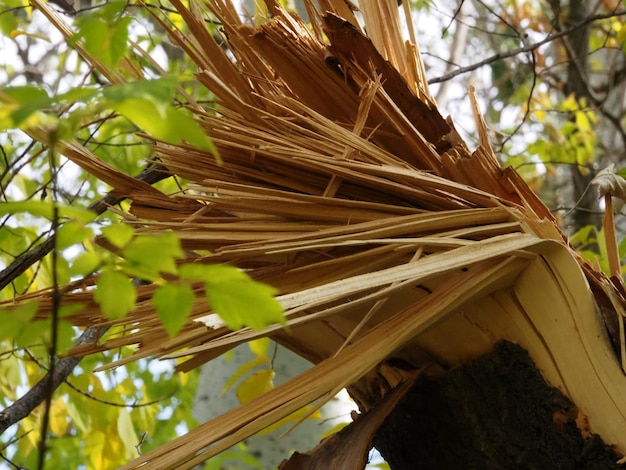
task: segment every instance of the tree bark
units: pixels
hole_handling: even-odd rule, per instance
[[[620,457],[598,436],[588,431],[584,414],[561,392],[546,383],[525,350],[513,343],[502,342],[491,352],[436,379],[420,378],[403,400],[387,418],[376,434],[374,444],[394,470],[411,469],[550,469],[614,469],[626,467],[617,463]]]
[[[593,102],[589,89],[590,85],[588,80],[589,32],[590,25],[582,25],[589,14],[589,2],[582,0],[570,0],[565,26],[567,28],[580,24],[580,28],[575,28],[564,40],[569,61],[567,66],[566,79],[564,83],[564,91],[567,95],[572,94],[579,100],[583,98],[589,102]],[[571,177],[574,193],[574,199],[578,204],[578,209],[573,212],[574,232],[588,225],[601,226],[602,217],[599,209],[598,198],[596,191],[587,189],[596,172],[591,170],[584,174],[578,166],[571,166]]]

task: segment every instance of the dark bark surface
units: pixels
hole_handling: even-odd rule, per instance
[[[616,463],[620,457],[598,437],[586,432],[584,417],[570,400],[545,382],[528,355],[521,347],[503,341],[491,352],[434,380],[421,378],[379,429],[374,444],[394,470],[413,469],[443,470],[448,469],[589,469],[606,470],[626,467]]]

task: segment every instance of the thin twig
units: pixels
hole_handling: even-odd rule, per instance
[[[148,402],[138,403],[135,401],[131,403],[115,402],[100,398],[86,391],[81,389],[67,379],[63,382],[73,390],[89,399],[105,405],[123,408],[139,408],[154,405],[162,402],[172,397],[177,393],[177,389],[162,397]],[[32,361],[44,370],[48,370],[45,365],[32,353],[27,349],[23,349],[31,361]]]
[[[33,249],[22,254],[16,257],[12,263],[0,273],[0,291],[33,265],[49,254],[53,247],[53,237],[48,237],[45,241]],[[169,176],[169,174],[165,167],[159,164],[154,164],[145,169],[135,177],[137,180],[145,182],[149,184],[153,184]],[[116,205],[126,199],[126,197],[110,193],[103,198],[91,204],[88,209],[99,215],[105,212],[108,207]]]
[[[61,302],[61,294],[59,289],[58,270],[58,234],[59,224],[58,187],[58,168],[55,158],[54,145],[51,145],[48,150],[51,179],[52,198],[53,204],[52,208],[53,212],[51,227],[52,253],[51,267],[52,275],[52,309],[50,317],[51,325],[51,338],[49,348],[49,374],[54,378],[57,359],[59,310]],[[46,389],[44,412],[41,427],[40,440],[38,444],[39,451],[37,469],[44,470],[45,464],[45,457],[47,450],[47,440],[52,400],[55,388],[52,381],[48,381]]]
[[[9,459],[1,453],[0,454],[0,458],[3,460],[13,468],[17,470],[29,470],[25,467],[23,467],[15,463]]]
[[[622,16],[626,15],[626,10],[621,10],[612,13],[592,15],[588,17],[583,21],[571,27],[549,35],[542,40],[513,50],[496,54],[483,60],[468,66],[460,68],[454,71],[429,80],[428,83],[431,84],[443,82],[451,79],[459,75],[470,72],[497,61],[512,57],[522,53],[533,51],[544,45],[557,39],[568,35],[577,29],[585,26],[595,21]]]
[[[526,109],[522,119],[511,133],[501,142],[499,152],[503,151],[504,147],[507,143],[522,127],[526,122],[531,111],[532,100],[537,83],[537,72],[535,50],[529,52],[530,60],[530,65],[532,68],[532,81],[531,86],[526,103]]]
[[[65,381],[82,358],[81,356],[69,356],[61,359],[57,362],[53,374],[51,370],[34,386],[21,397],[8,407],[0,412],[0,434],[2,434],[7,428],[23,419],[31,413],[37,406],[43,402],[51,385],[55,389]],[[108,326],[92,327],[86,329],[75,343],[73,347],[94,343],[107,331]]]

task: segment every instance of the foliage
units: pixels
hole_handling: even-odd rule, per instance
[[[599,229],[594,226],[588,225],[577,232],[570,238],[570,242],[574,245],[583,258],[592,264],[598,266],[601,271],[610,276],[609,261],[605,234],[602,228]],[[626,237],[624,237],[619,244],[619,257],[622,261],[626,259]],[[621,269],[622,275],[626,275],[626,265],[622,264]]]

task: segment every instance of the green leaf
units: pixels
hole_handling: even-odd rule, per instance
[[[10,119],[3,122],[3,126],[10,127],[17,127],[37,111],[50,107],[54,101],[42,88],[30,85],[25,86],[9,87],[3,89],[3,94],[7,96],[10,100],[1,100],[4,101],[5,110],[9,110],[8,114],[0,114],[2,116]]]
[[[595,243],[597,238],[597,228],[593,225],[590,224],[585,226],[580,229],[570,237],[570,242],[574,245],[578,245],[587,246],[592,243]]]
[[[175,233],[171,232],[167,232],[159,235],[141,235],[132,240],[123,250],[123,257],[130,263],[131,267],[138,267],[156,273],[164,273],[175,274],[177,271],[175,260],[184,256],[179,240]]]
[[[235,267],[226,265],[215,265],[193,264],[182,264],[179,268],[179,274],[182,279],[204,282],[207,298],[213,310],[219,315],[229,328],[235,330],[239,329],[245,325],[255,329],[261,329],[271,324],[284,323],[283,308],[275,298],[276,290],[270,286],[253,280],[243,271]]]
[[[222,318],[229,328],[236,330],[246,326],[255,329],[262,329],[269,325],[277,323],[284,323],[283,308],[274,297],[276,290],[271,286],[250,280],[244,281],[209,282],[205,284],[205,290],[209,303],[214,311]]]
[[[132,226],[125,224],[121,223],[108,226],[102,228],[102,233],[106,238],[111,243],[118,248],[122,248],[128,244],[132,238],[136,230]]]
[[[179,267],[180,278],[194,281],[211,282],[246,281],[250,280],[249,276],[237,267],[226,265],[215,265],[193,263],[183,264]]]
[[[102,91],[103,95],[111,104],[120,103],[133,99],[138,99],[150,101],[164,105],[169,105],[174,96],[176,85],[176,79],[170,76],[152,80],[139,80],[129,83],[107,87]]]
[[[620,241],[618,250],[620,259],[622,259],[626,258],[626,237],[625,237]]]
[[[68,316],[70,316],[84,309],[85,305],[83,304],[78,303],[74,303],[72,304],[64,305],[60,307],[59,312],[59,316],[60,318],[64,318]]]
[[[123,57],[127,50],[128,46],[128,28],[131,21],[131,17],[122,17],[118,14],[123,6],[122,2],[109,2],[108,9],[104,9],[96,14],[81,17],[76,22],[79,31],[71,38],[70,43],[75,43],[80,40],[83,40],[85,49],[91,54],[106,65],[110,67],[115,67]]]
[[[77,256],[74,260],[71,267],[70,272],[70,276],[86,276],[96,271],[100,265],[102,260],[100,255],[95,252],[84,252]]]
[[[32,320],[20,333],[16,338],[16,345],[19,347],[26,347],[33,344],[40,343],[43,341],[49,341],[51,328],[50,321],[46,319],[47,320]]]
[[[193,290],[189,285],[183,284],[164,284],[159,287],[154,294],[151,300],[156,308],[157,314],[169,336],[173,339],[185,323],[191,311],[195,298]]]
[[[91,419],[90,417],[89,410],[84,407],[78,407],[82,403],[77,400],[68,400],[67,404],[67,408],[68,414],[71,418],[73,423],[78,429],[84,433],[88,432],[91,425],[90,423]]]
[[[73,88],[66,92],[57,96],[55,99],[56,102],[65,103],[83,102],[87,102],[98,95],[102,91],[94,87],[82,86],[79,88]]]
[[[215,155],[218,162],[221,162],[217,149],[213,143],[208,137],[202,128],[185,110],[171,107],[168,107],[166,111],[166,118],[170,125],[167,133],[163,139],[172,143],[179,143],[183,141],[196,146],[200,148],[208,150]]]
[[[92,238],[93,234],[92,230],[81,223],[71,221],[62,225],[57,232],[57,245],[58,249],[63,249],[76,244],[81,243],[88,239]]]
[[[18,25],[17,19],[12,13],[8,11],[4,11],[0,16],[0,30],[2,34],[8,37],[11,37],[11,32],[17,29]]]
[[[110,269],[106,269],[100,276],[96,284],[97,288],[94,294],[95,301],[99,304],[102,311],[105,316],[110,319],[116,319],[125,317],[135,306],[137,296],[136,289],[131,280],[125,275],[117,271]]]
[[[266,337],[248,342],[249,349],[256,357],[260,357],[267,358],[268,356],[268,350],[271,343],[269,338]]]
[[[53,211],[54,203],[50,201],[43,201],[30,200],[26,201],[6,202],[0,204],[0,216],[8,214],[25,213],[35,216],[45,217],[50,220],[53,218]],[[84,223],[88,223],[94,219],[95,213],[85,208],[75,207],[69,205],[57,203],[59,217],[64,218],[70,218],[75,219]]]
[[[0,117],[4,118],[0,122],[3,127],[10,128],[32,125],[32,122],[25,122],[37,112],[50,110],[55,105],[62,103],[86,102],[100,93],[99,89],[86,87],[74,88],[63,94],[49,97],[45,90],[40,87],[28,85],[27,86],[7,87],[1,91],[10,99],[5,99],[4,109],[0,105]],[[84,107],[70,113],[64,120],[59,121],[51,114],[45,115],[46,122],[50,123],[54,123],[62,128],[65,123],[73,120],[75,115],[80,116],[84,111]]]
[[[189,112],[183,109],[173,107],[171,103],[176,89],[176,81],[172,76],[156,80],[141,80],[127,84],[108,87],[103,92],[104,97],[108,100],[111,107],[147,133],[160,140],[174,144],[185,142],[210,151],[219,159],[216,148],[197,121],[193,119]]]
[[[59,354],[64,354],[70,350],[73,346],[75,335],[75,330],[71,323],[62,320],[57,322],[57,346]],[[46,329],[44,337],[47,343],[51,340],[51,329],[50,320],[43,321],[46,323]],[[64,316],[71,312],[71,309],[59,309],[59,315]],[[74,311],[80,310],[83,307],[80,305],[74,305]]]
[[[120,102],[112,104],[112,107],[119,113],[130,120],[138,127],[155,137],[167,140],[165,137],[169,135],[169,127],[170,123],[167,122],[167,117],[166,110],[167,104],[155,100],[151,97],[132,97]]]
[[[50,99],[46,91],[40,87],[32,85],[25,85],[21,86],[7,87],[2,90],[3,94],[10,98],[13,101],[22,104],[30,103],[36,101],[45,101]]]
[[[104,4],[98,8],[97,15],[98,16],[111,22],[116,21],[124,11],[128,3],[124,1],[109,1]]]
[[[38,302],[28,302],[17,305],[15,308],[0,310],[0,313],[2,321],[2,327],[0,330],[0,340],[14,340],[20,337],[30,326],[33,318],[38,308]]]

